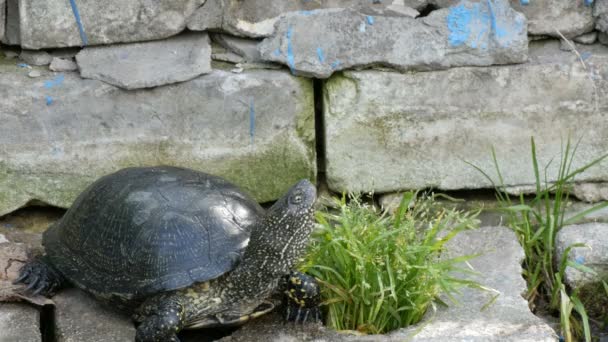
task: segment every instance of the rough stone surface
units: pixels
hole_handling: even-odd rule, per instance
[[[580,53],[588,57],[585,61],[588,71],[584,70],[576,55],[559,50],[557,41],[540,41],[531,44],[531,62],[521,65],[481,68],[456,68],[446,71],[401,74],[375,71],[347,72],[333,77],[324,84],[324,109],[326,144],[326,169],[328,182],[332,191],[345,191],[382,193],[405,189],[435,188],[444,189],[492,188],[492,184],[467,161],[494,176],[495,170],[491,155],[491,146],[495,148],[505,185],[524,185],[535,184],[530,152],[530,137],[535,136],[539,163],[543,167],[560,154],[563,143],[570,133],[573,140],[583,137],[573,164],[573,169],[589,163],[608,151],[608,121],[605,116],[608,105],[608,49],[600,45],[580,46]],[[608,180],[608,161],[604,161],[577,177],[580,182]],[[546,171],[550,181],[558,174],[555,160]]]
[[[56,302],[55,313],[55,333],[57,342],[78,342],[82,341],[101,342],[120,342],[133,341],[135,336],[135,329],[133,324],[126,315],[122,315],[99,304],[94,299],[78,289],[71,288],[60,292],[52,298]]]
[[[76,1],[85,35],[89,45],[106,44],[124,42],[133,42],[167,38],[180,32],[185,28],[187,19],[205,0],[179,0],[137,1],[109,0],[105,1],[89,0]],[[6,36],[10,44],[20,44],[26,48],[33,49],[88,45],[83,42],[69,1],[58,2],[41,0],[8,0],[9,21]]]
[[[208,35],[204,33],[191,33],[163,40],[149,42],[85,48],[75,56],[82,77],[100,80],[125,89],[137,89],[154,87],[189,80],[211,71],[211,49]]]
[[[6,0],[0,0],[0,40],[1,42],[4,38],[5,29],[6,23]]]
[[[452,7],[431,12],[429,16],[417,19],[400,16],[372,16],[360,11],[339,9],[320,10],[309,12],[293,12],[280,17],[277,23],[275,33],[260,44],[259,48],[263,59],[288,65],[292,73],[323,78],[329,77],[335,71],[356,67],[360,68],[374,65],[387,66],[402,70],[427,70],[444,69],[456,66],[484,66],[498,64],[520,63],[526,61],[528,45],[525,18],[519,13],[512,10],[506,0],[499,0],[495,2],[478,2],[463,1]]]
[[[71,59],[63,58],[53,57],[49,67],[51,71],[59,72],[74,71],[78,70],[78,66],[75,61]]]
[[[592,203],[604,201],[608,201],[608,183],[580,183],[573,186],[572,194],[578,198],[584,201]]]
[[[316,173],[313,96],[312,81],[291,76],[285,71],[253,70],[236,74],[218,70],[190,81],[151,89],[128,91],[94,80],[81,79],[77,73],[43,73],[43,77],[32,79],[14,64],[0,64],[0,195],[0,215],[13,211],[34,199],[60,207],[68,207],[76,196],[89,184],[101,176],[128,166],[177,165],[221,175],[241,186],[261,202],[276,199],[302,177],[314,181]]]
[[[400,14],[414,15],[410,8],[422,8],[427,4],[427,0],[381,1],[359,0],[302,0],[290,1],[256,0],[243,1],[237,0],[207,0],[203,6],[196,10],[188,22],[188,28],[195,31],[214,30],[219,30],[239,36],[254,37],[264,37],[272,34],[276,20],[280,15],[288,12],[299,11],[303,12],[320,9],[335,8],[362,8],[373,13]]]
[[[528,32],[532,35],[545,35],[555,37],[559,37],[558,30],[565,36],[570,38],[592,31],[594,27],[593,7],[586,5],[586,1],[554,0],[535,0],[526,5],[522,5],[519,1],[510,1],[513,9],[524,14],[528,20]]]
[[[449,254],[454,256],[483,253],[480,257],[469,262],[480,275],[473,277],[476,281],[499,292],[497,300],[485,310],[481,310],[495,293],[465,289],[457,298],[460,304],[439,309],[435,314],[428,314],[423,322],[410,328],[396,331],[387,335],[358,336],[350,334],[340,334],[317,325],[297,326],[280,323],[280,318],[269,316],[252,322],[220,341],[225,342],[265,341],[279,342],[304,341],[370,341],[473,341],[477,342],[488,341],[556,341],[557,337],[550,327],[529,311],[527,301],[520,295],[526,290],[526,284],[521,275],[522,270],[520,264],[524,256],[523,252],[513,232],[504,227],[485,227],[478,230],[461,233],[450,242],[447,249]]]
[[[576,43],[585,44],[590,45],[588,44],[593,44],[597,41],[598,34],[595,30],[594,32],[592,32],[575,37],[574,40]]]
[[[49,65],[52,60],[52,56],[46,52],[42,51],[22,50],[22,51],[19,57],[26,63],[31,65],[38,66],[42,66]]]
[[[599,31],[604,33],[608,33],[608,0],[595,0],[594,3],[594,7],[593,14],[596,20],[595,24],[595,28]]]
[[[224,34],[213,34],[211,37],[212,39],[226,49],[238,55],[243,57],[245,61],[254,62],[261,61],[261,57],[257,47],[260,41],[232,36]]]
[[[26,304],[6,303],[0,303],[0,342],[38,342],[42,341],[40,330],[40,322],[38,310],[32,306]]]
[[[19,45],[19,25],[18,0],[5,0],[5,9],[6,13],[5,18],[5,26],[4,35],[2,38],[2,42],[6,44],[13,45]]]
[[[460,304],[439,309],[429,322],[421,327],[414,326],[393,336],[411,337],[411,341],[556,341],[557,337],[552,329],[539,318],[530,312],[527,302],[522,296],[528,286],[522,276],[521,263],[524,257],[524,253],[514,233],[506,227],[484,227],[477,230],[463,232],[450,241],[446,249],[449,256],[457,256],[484,253],[468,262],[478,274],[478,276],[464,275],[459,276],[474,279],[484,286],[498,291],[499,295],[494,303],[482,311],[482,307],[497,293],[469,289],[465,289],[456,297]]]
[[[603,32],[599,32],[601,33],[598,33],[598,40],[601,44],[608,45],[608,34]]]
[[[572,225],[563,227],[558,233],[556,237],[556,260],[561,260],[563,254],[567,247],[575,243],[583,243],[590,247],[577,247],[572,249],[569,254],[569,260],[591,268],[598,273],[599,277],[575,269],[571,267],[567,267],[565,277],[566,284],[574,288],[578,288],[591,283],[596,282],[601,278],[608,279],[608,224],[604,223],[584,223],[586,224]]]

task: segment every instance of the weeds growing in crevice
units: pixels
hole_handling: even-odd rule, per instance
[[[573,146],[569,140],[562,147],[557,174],[552,179],[547,175],[551,162],[541,170],[538,162],[535,142],[532,137],[531,142],[532,165],[535,178],[535,195],[530,199],[521,195],[515,199],[507,193],[495,151],[491,149],[497,181],[486,172],[473,164],[469,163],[491,182],[495,189],[500,209],[505,215],[508,226],[514,230],[525,253],[523,274],[528,284],[526,298],[534,310],[536,303],[546,302],[550,312],[557,314],[560,318],[562,336],[568,342],[583,338],[587,341],[591,341],[591,335],[588,315],[576,291],[569,291],[564,283],[565,270],[569,266],[583,272],[594,273],[592,269],[568,259],[568,255],[573,248],[586,246],[582,244],[574,244],[567,247],[560,260],[556,260],[555,251],[555,243],[557,234],[564,226],[576,223],[587,215],[608,206],[608,202],[599,204],[566,218],[566,207],[569,200],[570,190],[576,176],[596,165],[608,157],[608,153],[581,167],[573,169],[572,166],[580,140]]]
[[[472,273],[470,269],[463,269],[459,264],[475,257],[471,255],[452,258],[439,258],[446,243],[461,231],[473,228],[477,225],[476,214],[442,208],[432,196],[420,196],[408,191],[395,212],[380,212],[375,206],[364,203],[357,197],[335,199],[337,210],[317,213],[319,228],[314,234],[310,249],[301,269],[317,278],[321,284],[323,303],[326,309],[326,324],[337,330],[355,330],[365,333],[383,333],[418,322],[433,303],[443,303],[437,298],[440,293],[455,301],[453,295],[462,286],[481,288],[476,282],[455,277],[453,272]]]

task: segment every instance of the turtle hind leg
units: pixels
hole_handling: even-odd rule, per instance
[[[58,290],[67,286],[67,281],[49,262],[46,257],[42,256],[43,257],[36,257],[21,268],[19,276],[14,282],[16,284],[21,283],[27,285],[26,290],[27,293],[33,295],[38,295],[38,294],[49,297],[55,294]]]
[[[180,301],[175,298],[164,296],[152,298],[143,303],[134,316],[135,321],[140,322],[137,328],[135,342],[179,342],[177,334],[184,326],[185,311],[183,306]]]
[[[319,306],[321,300],[320,288],[315,278],[300,272],[292,272],[286,277],[285,292],[285,300],[286,320],[297,323],[322,322],[322,314]]]

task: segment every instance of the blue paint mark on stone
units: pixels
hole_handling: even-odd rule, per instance
[[[579,256],[575,258],[575,262],[580,265],[584,265],[585,261],[585,257],[583,256]]]
[[[508,47],[514,43],[520,41],[521,36],[525,33],[524,23],[522,18],[518,15],[513,21],[508,14],[511,10],[507,2],[491,0],[486,0],[485,3],[475,3],[467,5],[461,4],[450,8],[447,18],[447,24],[449,32],[448,41],[451,47],[456,47],[464,45],[478,49],[488,49],[490,42],[497,44],[504,47]]]
[[[320,63],[324,63],[325,61],[324,52],[323,54],[323,49],[321,47],[317,47],[317,55],[320,62]]]
[[[587,51],[588,52],[583,52],[581,55],[581,59],[584,60],[586,60],[592,56],[592,53]]]
[[[298,12],[300,13],[299,14],[303,15],[304,16],[309,16],[315,13],[314,12],[313,10],[302,10]]]
[[[82,45],[84,46],[88,45],[88,40],[83,26],[78,8],[76,4],[75,0],[70,0],[70,4],[78,27],[79,33],[81,37]]]
[[[276,48],[278,49],[274,50],[273,54],[277,57],[281,55],[281,53],[280,49]]]
[[[463,4],[450,8],[447,18],[447,25],[450,32],[448,39],[451,46],[459,46],[466,43],[470,34],[470,27],[473,17],[474,9],[468,9]],[[474,4],[473,8],[478,7],[478,4]]]
[[[520,0],[520,4],[524,6],[529,5],[529,0]]]
[[[366,31],[366,27],[365,23],[361,23],[359,27],[359,32],[364,33]]]
[[[56,86],[60,86],[63,82],[65,78],[63,74],[58,74],[54,79],[45,81],[44,83],[44,87],[48,89],[50,89]]]
[[[293,75],[294,73],[295,75],[295,59],[294,55],[292,42],[293,32],[293,27],[289,26],[287,32],[286,31],[287,47],[287,63]]]
[[[250,99],[249,110],[249,121],[250,119],[249,126],[250,139],[250,143],[252,146],[254,142],[255,130],[255,112],[254,99],[252,98]]]
[[[52,97],[50,96],[46,96],[45,101],[46,99],[46,105],[48,106],[52,105],[54,101]]]
[[[369,25],[373,25],[374,23],[374,18],[373,16],[369,16],[369,14],[366,18],[366,20]]]
[[[340,66],[341,62],[338,60],[334,61],[331,65],[331,68],[334,70],[338,68]]]
[[[591,6],[594,2],[594,0],[585,0],[585,5],[587,6]]]
[[[28,64],[24,63],[20,63],[16,65],[20,68],[28,68],[29,66]]]

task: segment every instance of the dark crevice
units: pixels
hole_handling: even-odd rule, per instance
[[[416,18],[426,17],[427,16],[432,12],[439,9],[439,7],[433,4],[427,4],[426,6],[422,8],[419,12],[419,14]]]
[[[53,305],[46,305],[41,308],[40,313],[40,326],[41,338],[42,342],[56,342],[55,329],[55,314]]]
[[[324,105],[323,100],[323,80],[317,79],[313,79],[314,99],[315,121],[316,158],[317,164],[317,183],[321,185],[325,184],[326,180],[325,168],[326,164],[325,151],[325,126],[323,112]]]

